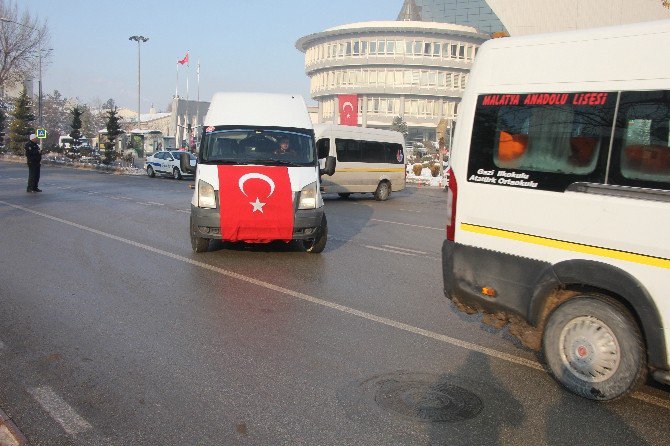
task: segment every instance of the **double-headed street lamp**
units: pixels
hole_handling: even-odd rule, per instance
[[[141,88],[140,73],[141,61],[140,56],[141,52],[140,47],[140,43],[147,42],[150,38],[139,35],[140,36],[136,35],[129,37],[129,40],[137,42],[138,46],[138,83],[137,81],[138,89],[138,103],[137,114],[138,128],[140,124],[140,112],[141,92],[140,94]]]

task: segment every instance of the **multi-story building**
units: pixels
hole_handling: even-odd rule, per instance
[[[501,32],[506,32],[505,26],[494,12],[489,5],[490,1],[482,0],[415,0],[405,3],[414,3],[414,7],[418,8],[421,16],[420,20],[432,22],[440,22],[471,26],[484,33],[491,34]],[[507,3],[513,4],[518,2],[507,0]],[[534,0],[536,2],[541,4],[542,0]]]
[[[472,62],[478,47],[489,37],[470,26],[416,21],[382,21],[349,24],[332,28],[303,37],[297,41],[296,47],[305,54],[305,68],[310,80],[310,94],[318,103],[318,123],[339,123],[338,95],[356,94],[358,98],[358,125],[387,129],[398,115],[408,124],[410,141],[435,140],[437,124],[443,119],[448,123],[453,122]]]

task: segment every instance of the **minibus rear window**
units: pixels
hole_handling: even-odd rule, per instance
[[[472,135],[469,170],[469,181],[561,191],[574,181],[602,182],[612,129],[614,109],[617,93],[586,92],[582,93],[558,93],[482,95],[478,99]]]

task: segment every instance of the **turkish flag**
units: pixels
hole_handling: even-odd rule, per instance
[[[178,61],[179,64],[184,65],[184,64],[189,62],[189,53],[188,50],[184,58]]]
[[[293,235],[294,213],[291,185],[287,167],[261,166],[240,166],[220,165],[218,168],[221,235],[223,240],[256,243],[264,243],[276,240],[290,241]]]
[[[340,125],[357,126],[358,124],[358,100],[357,95],[338,95],[339,105]]]

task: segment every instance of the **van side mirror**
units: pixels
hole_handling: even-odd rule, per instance
[[[187,173],[191,174],[195,174],[196,170],[195,167],[191,166],[190,163],[190,158],[191,158],[189,153],[184,153],[180,154],[180,165],[181,171]]]
[[[316,145],[317,147],[317,156],[319,160],[327,158],[329,155],[330,150],[330,146],[329,144],[330,140],[326,138],[323,138],[318,141]]]
[[[336,158],[333,156],[327,156],[326,159],[325,163],[325,167],[324,169],[320,169],[320,174],[323,175],[327,175],[331,176],[335,173],[336,163]]]

